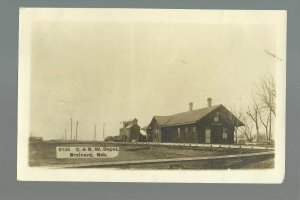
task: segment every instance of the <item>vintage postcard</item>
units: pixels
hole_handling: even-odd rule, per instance
[[[122,9],[71,9],[49,8],[21,8],[19,15],[18,153],[17,179],[24,181],[156,182],[205,183],[280,183],[284,180],[285,164],[285,110],[286,54],[286,11],[222,10]]]

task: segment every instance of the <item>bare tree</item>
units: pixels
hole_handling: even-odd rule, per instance
[[[271,139],[269,137],[269,133],[268,135],[269,131],[269,120],[270,116],[269,113],[266,117],[268,118],[264,119],[263,114],[264,114],[262,110],[259,110],[258,115],[259,113],[259,118],[262,125],[264,126],[266,135],[266,140],[267,140]]]
[[[265,78],[260,80],[260,84],[257,86],[256,87],[256,94],[261,104],[261,108],[269,110],[275,117],[276,115],[276,107],[275,103],[276,93],[276,89],[274,80],[272,76],[268,76],[270,77],[265,77]]]
[[[232,114],[233,113],[232,119],[230,119],[233,123],[235,128],[234,129],[234,133],[236,138],[236,142],[238,142],[238,137],[240,137],[245,138],[248,142],[252,142],[253,141],[253,137],[252,135],[253,131],[253,127],[252,118],[249,117],[243,110],[244,109],[235,110],[237,109],[233,106],[230,106],[230,110]],[[243,125],[241,127],[241,123],[242,121]]]
[[[250,117],[247,115],[242,115],[241,118],[242,122],[243,120],[244,126],[241,126],[239,130],[241,134],[245,137],[247,141],[251,142],[253,141],[252,132],[253,128],[253,124]]]
[[[275,84],[274,79],[272,76],[268,76],[262,79],[261,79],[258,85],[256,85],[256,90],[255,94],[259,105],[260,117],[262,125],[265,127],[266,131],[266,138],[267,140],[271,140],[272,128],[272,118],[277,116],[276,115],[276,106],[275,102],[276,96],[276,88]],[[265,116],[265,120],[263,119],[263,115]]]
[[[243,113],[241,111],[237,111],[235,107],[236,106],[230,106],[230,111],[234,116],[231,117],[230,122],[231,120],[234,125],[234,132],[236,143],[238,143],[238,130],[240,126],[239,125],[242,120],[243,122]]]
[[[248,109],[246,113],[248,115],[255,125],[256,131],[256,139],[258,139],[259,133],[259,113],[260,111],[258,106],[256,102],[253,93],[252,95],[253,103],[254,103],[252,107],[248,107]]]

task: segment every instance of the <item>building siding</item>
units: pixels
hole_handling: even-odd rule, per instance
[[[119,137],[120,141],[125,142],[129,142],[133,140],[137,140],[138,142],[140,135],[140,127],[138,125],[134,125],[129,128],[121,128],[120,130]]]
[[[192,123],[184,125],[175,125],[164,127],[160,127],[154,117],[149,126],[150,130],[148,128],[149,137],[148,135],[149,141],[167,143],[206,143],[205,139],[205,135],[206,129],[209,129],[211,134],[210,137],[210,143],[217,144],[230,144],[234,143],[234,126],[226,121],[220,114],[220,110],[216,110],[197,122]],[[216,115],[218,120],[216,122]]]

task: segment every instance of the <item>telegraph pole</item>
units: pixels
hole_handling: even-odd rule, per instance
[[[105,123],[103,123],[103,142],[105,139]]]
[[[67,133],[66,132],[67,132],[65,128],[65,136],[64,139],[67,140]]]
[[[94,141],[96,141],[96,124],[94,127]]]
[[[78,132],[78,122],[77,120],[76,127],[76,138],[75,136],[77,142],[78,137],[77,133],[78,134],[77,130]]]
[[[71,137],[70,138],[72,142],[73,137],[72,136],[72,116],[70,120],[71,120]]]

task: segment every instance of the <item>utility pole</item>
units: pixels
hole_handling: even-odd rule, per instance
[[[71,118],[71,138],[70,136],[71,142],[73,138],[72,135],[72,116]]]
[[[103,141],[105,141],[105,123],[103,123]]]
[[[94,127],[94,141],[96,141],[96,124]]]
[[[65,128],[65,140],[67,140],[67,130]]]
[[[78,122],[77,120],[76,127],[76,142],[78,138],[78,134],[77,136],[78,132],[77,133],[78,129]]]

